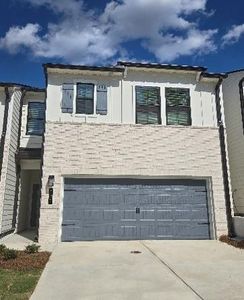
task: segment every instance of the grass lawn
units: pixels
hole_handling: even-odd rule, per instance
[[[3,250],[0,253],[0,300],[6,299],[7,300],[18,300],[29,299],[34,290],[36,285],[47,262],[50,256],[49,252],[28,253],[25,251],[16,251],[16,258],[6,259]]]
[[[13,299],[19,300],[25,299],[29,299],[37,283],[42,272],[43,271],[39,269],[20,271],[5,269],[0,269],[0,299],[12,300]]]

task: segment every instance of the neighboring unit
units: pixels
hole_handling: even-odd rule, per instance
[[[44,130],[44,119],[45,111],[44,107],[45,97],[45,92],[44,90],[18,84],[10,83],[0,83],[0,130],[1,134],[0,157],[0,237],[14,231],[21,231],[32,228],[37,228],[38,224],[39,214],[41,157],[42,137]]]
[[[214,239],[222,234],[231,233],[231,211],[228,173],[226,157],[224,119],[222,115],[221,103],[222,99],[221,81],[226,75],[206,73],[206,68],[173,65],[143,64],[120,62],[114,67],[91,67],[47,64],[44,66],[47,82],[46,115],[46,125],[43,148],[42,184],[39,229],[39,242],[44,243],[56,243],[60,241],[95,240],[161,239]]]
[[[236,235],[244,237],[244,163],[244,69],[228,73],[228,78],[224,79],[223,86],[224,106],[225,112],[227,136],[228,150],[232,191],[234,215],[235,215],[234,220]]]

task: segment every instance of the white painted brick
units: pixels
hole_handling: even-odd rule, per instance
[[[43,165],[43,182],[41,206],[39,238],[41,242],[55,242],[59,239],[61,188],[61,176],[76,174],[76,175],[113,176],[136,176],[189,177],[207,177],[212,179],[213,195],[217,234],[219,236],[227,231],[226,226],[225,205],[221,162],[218,129],[214,128],[173,127],[157,126],[92,124],[47,122],[46,126],[44,160]],[[53,206],[48,205],[48,196],[46,190],[48,175],[55,175]]]

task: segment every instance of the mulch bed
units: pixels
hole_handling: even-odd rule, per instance
[[[28,270],[39,269],[43,269],[48,261],[51,254],[50,252],[41,252],[30,254],[29,254],[24,251],[17,251],[17,258],[14,259],[4,260],[2,256],[0,254],[0,268],[7,269],[23,271]]]
[[[222,242],[227,243],[229,245],[233,246],[237,248],[244,249],[244,240],[236,240],[231,238],[226,235],[221,235],[223,236],[220,236],[219,240]]]

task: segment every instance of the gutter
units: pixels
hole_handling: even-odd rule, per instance
[[[243,90],[244,76],[239,82],[239,89],[240,99],[241,111],[242,119],[243,133],[244,135],[244,94]]]
[[[221,111],[220,86],[221,86],[223,81],[223,77],[220,77],[216,86],[215,91],[216,103],[217,119],[219,130],[219,135],[221,152],[222,168],[223,176],[223,180],[225,196],[225,200],[226,214],[227,220],[228,236],[230,237],[235,237],[233,222],[232,218],[231,203],[230,195],[229,178],[226,147],[225,134],[225,129],[223,123],[222,115]]]
[[[8,114],[9,110],[10,95],[8,87],[5,87],[5,96],[6,94],[5,101],[5,106],[4,113],[3,124],[1,137],[0,144],[0,181],[1,179],[2,168],[3,162],[4,148],[6,135],[7,127]]]

